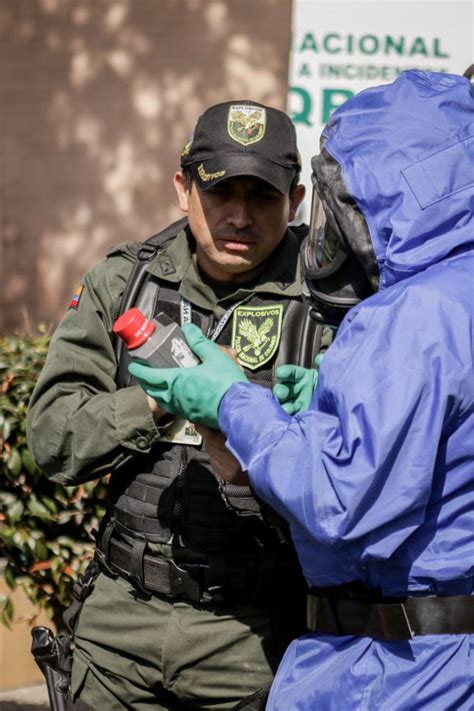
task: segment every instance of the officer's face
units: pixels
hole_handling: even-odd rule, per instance
[[[196,258],[199,268],[213,279],[225,282],[244,282],[256,277],[263,268],[265,261],[278,245],[284,236],[289,221],[293,220],[297,209],[304,195],[304,186],[298,186],[291,196],[283,195],[264,181],[250,177],[237,177],[226,180],[206,191],[201,191],[194,182],[189,192],[180,172],[174,178],[180,206],[188,215],[189,224],[196,241]]]

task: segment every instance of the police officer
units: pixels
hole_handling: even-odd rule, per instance
[[[145,243],[127,243],[111,250],[106,260],[87,273],[53,339],[45,366],[32,397],[28,421],[29,445],[46,476],[70,486],[111,473],[109,511],[99,531],[97,557],[102,570],[81,610],[76,632],[71,694],[100,709],[227,709],[270,681],[287,643],[304,629],[304,583],[285,523],[242,482],[240,467],[224,448],[218,431],[197,430],[186,419],[173,419],[127,375],[128,358],[116,342],[111,328],[120,311],[138,305],[149,317],[161,311],[180,323],[191,322],[217,344],[234,348],[239,369],[250,380],[271,389],[277,365],[290,361],[310,368],[321,345],[322,329],[314,324],[301,297],[300,242],[307,229],[288,229],[304,194],[294,128],[285,113],[247,100],[214,105],[202,114],[181,156],[181,169],[174,178],[179,204],[187,217]],[[226,466],[239,485],[227,485],[211,468],[203,436],[208,439],[212,456]]]
[[[146,390],[170,411],[186,414],[188,408],[207,425],[219,425],[257,493],[288,520],[306,578],[311,585],[308,620],[312,633],[289,645],[270,693],[267,709],[420,711],[473,709],[474,695],[474,334],[473,98],[471,82],[460,76],[412,71],[403,73],[393,84],[364,90],[337,110],[324,130],[321,153],[313,159],[314,206],[304,260],[306,279],[316,315],[326,323],[342,323],[321,365],[320,378],[309,408],[291,418],[267,391],[247,382],[244,373],[191,326],[186,328],[187,339],[203,363],[182,373],[131,365]],[[282,397],[291,401],[298,378],[289,379]]]

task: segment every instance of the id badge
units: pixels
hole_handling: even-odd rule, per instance
[[[202,444],[202,436],[196,431],[194,423],[192,423],[183,418],[176,417],[163,433],[157,441],[198,446]]]

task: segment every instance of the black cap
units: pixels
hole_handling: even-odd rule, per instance
[[[242,100],[218,104],[207,109],[198,119],[193,134],[185,145],[181,157],[181,168],[190,170],[194,179],[201,190],[205,190],[228,178],[239,176],[250,176],[259,178],[269,183],[283,194],[287,194],[297,171],[301,169],[294,125],[284,112],[252,101]]]

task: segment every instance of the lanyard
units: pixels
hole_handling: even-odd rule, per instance
[[[215,342],[234,312],[237,308],[251,299],[255,295],[252,293],[241,301],[231,306],[224,314],[218,322],[214,329],[210,329],[206,337]],[[192,312],[192,306],[190,302],[182,296],[180,298],[180,315],[181,325],[191,322]]]

